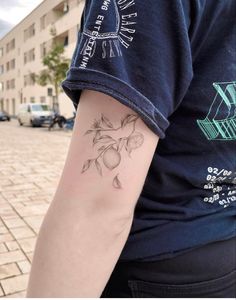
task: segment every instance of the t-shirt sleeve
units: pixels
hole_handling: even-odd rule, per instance
[[[161,138],[165,138],[165,132],[170,123],[169,118],[181,102],[189,86],[193,76],[191,48],[188,32],[190,24],[189,13],[184,0],[144,0],[87,0],[81,18],[81,25],[71,63],[65,79],[61,84],[63,89],[73,102],[75,109],[77,109],[82,89],[91,89],[106,93],[137,112],[150,129]]]

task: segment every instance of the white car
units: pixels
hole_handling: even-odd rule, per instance
[[[23,124],[30,125],[33,127],[36,126],[40,126],[44,124],[49,124],[53,118],[54,114],[53,110],[48,106],[50,105],[39,103],[26,103],[20,105],[19,110],[17,117],[19,123],[22,127]]]

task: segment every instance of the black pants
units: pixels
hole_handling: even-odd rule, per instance
[[[198,248],[173,258],[158,261],[148,262],[135,261],[125,262],[118,261],[100,298],[155,298],[159,297],[164,298],[202,298],[206,297],[229,298],[236,298],[236,237],[224,241],[216,242]]]

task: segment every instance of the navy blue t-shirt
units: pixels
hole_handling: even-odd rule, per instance
[[[151,130],[160,137],[146,180],[136,206],[131,231],[119,259],[125,261],[136,260],[149,261],[172,257],[211,242],[224,240],[236,236],[236,0],[87,0],[83,11],[77,43],[66,78],[62,83],[62,87],[77,108],[82,88],[96,90],[112,96],[122,103],[136,111]]]

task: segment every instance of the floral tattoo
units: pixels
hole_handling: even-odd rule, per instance
[[[108,169],[112,171],[113,169],[117,168],[121,161],[121,152],[124,148],[127,154],[131,159],[131,152],[136,149],[140,147],[144,142],[144,138],[143,134],[135,130],[136,122],[139,118],[139,116],[134,114],[127,114],[121,121],[119,126],[115,128],[108,118],[101,114],[101,118],[98,120],[95,119],[90,129],[86,131],[84,135],[93,134],[93,147],[95,144],[99,144],[98,153],[97,157],[92,159],[88,159],[84,164],[81,173],[83,173],[89,169],[93,164],[98,172],[102,177],[102,166],[104,166]],[[111,133],[123,128],[129,124],[133,124],[131,133],[127,136],[122,137],[117,139],[112,138],[108,133],[109,131]],[[117,189],[121,189],[122,187],[121,183],[118,177],[119,173],[117,173],[112,182],[113,187]]]

